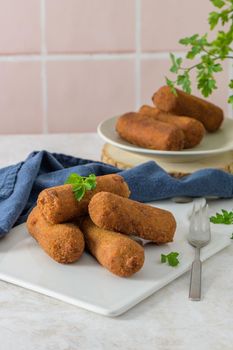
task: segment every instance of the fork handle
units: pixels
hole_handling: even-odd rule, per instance
[[[189,294],[189,298],[194,301],[199,301],[201,298],[201,280],[202,264],[200,260],[200,259],[197,258],[193,261],[191,271],[190,285]]]

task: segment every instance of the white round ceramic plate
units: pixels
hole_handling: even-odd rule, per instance
[[[143,148],[132,144],[120,138],[118,134],[115,129],[115,125],[118,117],[115,117],[108,119],[99,124],[97,131],[101,138],[110,144],[120,148],[126,150],[133,152],[154,155],[160,157],[169,157],[174,156],[177,158],[199,158],[218,154],[223,153],[227,151],[233,150],[233,119],[226,118],[223,123],[221,127],[217,132],[213,133],[207,133],[200,144],[194,148],[180,151],[169,151],[155,150]]]

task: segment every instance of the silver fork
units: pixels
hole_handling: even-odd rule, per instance
[[[208,216],[208,205],[206,204],[202,207],[196,208],[196,205],[194,203],[192,214],[190,220],[190,224],[188,237],[188,241],[191,245],[195,247],[195,256],[194,260],[192,264],[191,273],[189,294],[189,298],[192,300],[199,301],[201,298],[201,281],[202,263],[200,259],[200,252],[201,248],[205,246],[210,242],[211,238],[210,224]]]

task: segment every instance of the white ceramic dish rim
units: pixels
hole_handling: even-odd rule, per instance
[[[156,150],[148,149],[132,145],[133,144],[127,143],[126,145],[120,142],[115,141],[107,136],[105,134],[102,129],[105,124],[111,120],[115,120],[119,117],[113,117],[105,120],[100,123],[97,128],[97,131],[100,137],[105,141],[119,148],[137,153],[149,154],[154,155],[164,156],[189,157],[202,156],[215,155],[227,152],[233,150],[233,134],[232,137],[232,142],[230,143],[226,146],[221,148],[217,148],[209,150],[195,150],[195,148],[191,150],[177,151],[168,151]],[[233,128],[233,122],[230,118],[226,118],[227,122],[232,123],[232,130]]]

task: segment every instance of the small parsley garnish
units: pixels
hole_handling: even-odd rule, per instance
[[[174,267],[178,265],[179,264],[179,260],[178,259],[179,253],[177,252],[172,252],[166,255],[164,254],[161,254],[161,263],[165,263],[167,262],[169,266],[173,266]]]
[[[73,192],[76,200],[79,201],[83,198],[87,190],[92,190],[96,188],[96,176],[95,174],[91,174],[87,177],[81,176],[76,173],[71,173],[65,182],[65,184],[71,184],[72,186]]]
[[[222,213],[216,213],[216,216],[211,216],[210,218],[210,222],[216,224],[224,224],[228,225],[233,224],[233,211],[229,211],[222,209]]]
[[[233,239],[233,232],[232,235],[230,238],[231,239]]]

